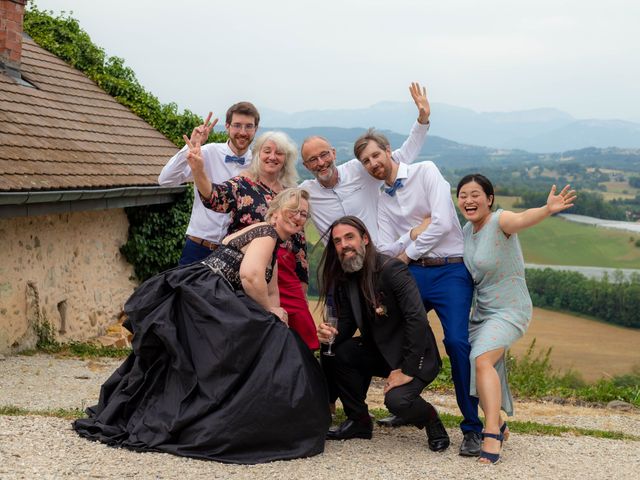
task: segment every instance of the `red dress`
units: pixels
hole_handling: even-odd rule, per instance
[[[278,250],[277,254],[278,276],[278,286],[280,298],[280,305],[288,312],[288,323],[290,328],[299,334],[302,339],[310,349],[314,350],[320,347],[317,335],[315,323],[311,315],[301,283],[296,272],[296,257],[286,246],[281,245]]]

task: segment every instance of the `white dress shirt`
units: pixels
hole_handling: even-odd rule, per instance
[[[345,215],[352,215],[363,221],[369,231],[374,244],[378,244],[378,198],[380,194],[380,187],[383,182],[372,177],[356,158],[337,166],[338,182],[333,188],[327,188],[321,185],[317,179],[306,180],[299,186],[310,193],[311,216],[314,223],[321,236],[326,232],[334,221]],[[430,124],[423,125],[416,121],[413,126],[408,137],[400,148],[392,152],[392,156],[395,161],[403,163],[411,163],[416,159],[424,143]],[[321,237],[326,245],[328,239]]]
[[[394,196],[387,195],[382,188],[379,203],[379,241],[377,246],[380,251],[391,256],[396,256],[404,251],[408,257],[415,260],[423,256],[434,257],[461,257],[463,253],[463,237],[461,228],[452,199],[450,186],[433,162],[427,161],[411,165],[400,164],[398,170],[396,179],[402,179],[404,185],[397,189]],[[421,223],[427,216],[431,217],[431,224],[413,242],[410,238],[410,230]]]
[[[229,214],[218,213],[204,207],[196,188],[190,221],[186,231],[187,234],[219,244],[226,235],[229,222]],[[227,143],[210,143],[201,146],[205,170],[210,180],[214,183],[221,183],[245,170],[251,162],[251,151],[249,150],[244,154],[245,164],[241,165],[235,162],[225,163],[226,155],[236,156]],[[193,181],[193,175],[187,161],[188,146],[186,146],[172,157],[162,170],[158,178],[158,184],[176,186],[184,183]]]

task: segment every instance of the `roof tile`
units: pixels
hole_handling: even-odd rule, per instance
[[[176,146],[160,133],[102,90],[86,76],[28,39],[23,39],[22,73],[36,88],[18,85],[11,79],[0,72],[0,191],[32,191],[101,188],[157,185],[157,177],[162,167],[177,150]]]

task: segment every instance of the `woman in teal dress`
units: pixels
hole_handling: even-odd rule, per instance
[[[525,280],[524,261],[517,233],[540,222],[547,217],[571,207],[576,196],[568,185],[557,195],[555,184],[551,189],[545,206],[526,210],[518,213],[502,210],[492,211],[495,196],[493,186],[487,178],[479,174],[471,174],[462,178],[457,187],[458,206],[462,214],[469,222],[463,227],[464,241],[464,261],[474,280],[474,303],[469,325],[471,349],[471,394],[478,396],[485,415],[485,429],[483,433],[483,444],[479,462],[484,463],[494,463],[498,461],[502,442],[508,435],[506,423],[501,421],[500,414],[501,407],[508,416],[513,414],[512,399],[507,382],[505,363],[505,350],[523,335],[527,328],[532,314],[532,306]]]

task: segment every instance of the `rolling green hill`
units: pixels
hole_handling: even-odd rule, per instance
[[[519,237],[526,262],[540,264],[590,266],[618,268],[640,268],[640,248],[635,246],[635,240],[640,239],[640,235],[629,232],[607,229],[566,221],[559,217],[552,217],[535,226],[520,233]],[[501,208],[517,210],[512,207],[518,197],[497,196],[496,202]]]
[[[620,268],[640,268],[640,248],[635,246],[635,240],[640,237],[633,233],[600,228],[589,225],[579,224],[567,221],[560,218],[550,218],[538,225],[523,232],[519,235],[526,263],[589,266]]]

